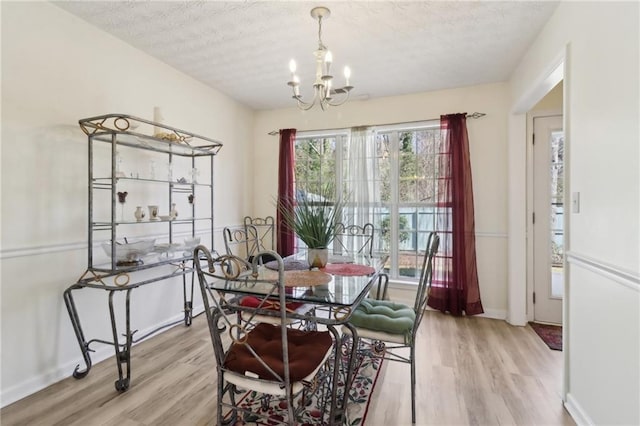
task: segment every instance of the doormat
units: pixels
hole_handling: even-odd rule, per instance
[[[562,326],[550,325],[531,322],[529,324],[532,328],[545,343],[550,349],[555,350],[562,351]]]
[[[349,395],[349,401],[347,405],[345,424],[352,426],[363,426],[367,415],[372,394],[377,383],[383,363],[383,359],[372,355],[370,351],[366,351],[358,360],[356,374]],[[263,394],[253,391],[247,391],[238,402],[240,407],[270,417],[262,420],[259,416],[248,413],[240,413],[241,418],[237,419],[235,425],[242,425],[263,426],[282,423],[287,417],[287,404],[275,397],[266,401],[262,398]],[[320,425],[327,424],[322,421],[323,414],[317,409],[319,399],[329,398],[330,389],[323,388],[323,392],[316,392],[307,405],[307,409],[301,414],[301,425]],[[231,421],[231,412],[226,412],[223,421]],[[342,398],[342,392],[338,392],[338,398]]]

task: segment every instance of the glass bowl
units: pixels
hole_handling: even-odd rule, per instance
[[[129,243],[115,243],[115,254],[117,265],[123,266],[130,265],[143,264],[142,257],[148,254],[154,249],[155,239],[148,239]],[[103,242],[102,246],[107,256],[111,256],[112,244],[111,242]]]

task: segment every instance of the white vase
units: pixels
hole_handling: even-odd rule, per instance
[[[159,220],[158,213],[158,206],[156,205],[150,205],[148,206],[149,212],[149,220],[153,220],[154,221]]]
[[[178,217],[178,212],[176,208],[176,203],[172,203],[172,207],[170,213],[170,217],[172,220]]]
[[[145,212],[143,211],[141,206],[137,206],[135,211],[134,214],[135,217],[138,222],[142,221],[142,220],[145,216]]]
[[[328,248],[315,248],[313,249],[309,248],[307,254],[307,258],[310,268],[324,268],[328,262]]]

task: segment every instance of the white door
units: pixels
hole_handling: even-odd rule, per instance
[[[533,190],[534,228],[533,237],[534,321],[558,324],[562,324],[562,302],[564,285],[563,280],[563,238],[564,208],[563,204],[564,172],[564,134],[562,124],[562,116],[534,117],[533,176]]]

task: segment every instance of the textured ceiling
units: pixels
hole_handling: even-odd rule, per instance
[[[312,53],[317,47],[317,22],[308,14],[313,7],[323,5],[331,8],[331,16],[323,22],[323,42],[333,53],[335,86],[343,85],[342,68],[347,64],[351,69],[352,98],[363,99],[506,81],[520,59],[555,9],[559,2],[529,1],[490,2],[486,1],[460,2],[456,1],[368,2],[245,1],[78,1],[53,3],[202,82],[255,109],[268,109],[294,106],[290,90],[286,83],[290,78],[289,59],[296,58],[303,97],[310,95],[315,73],[315,60]]]

